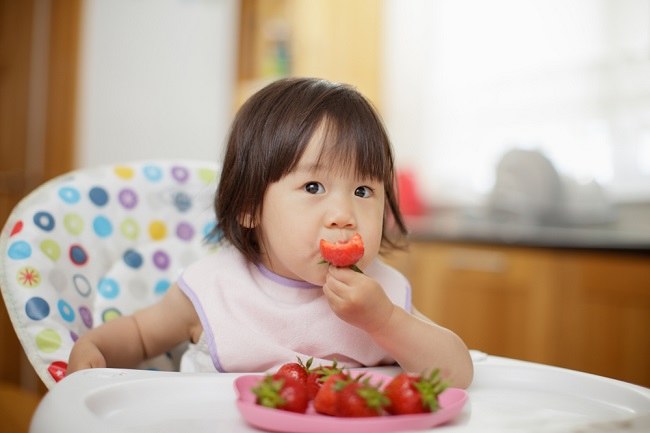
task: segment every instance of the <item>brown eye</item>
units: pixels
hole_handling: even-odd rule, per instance
[[[309,182],[304,185],[304,187],[305,191],[310,194],[316,194],[323,193],[325,190],[323,186],[323,185],[318,182]]]
[[[361,186],[356,188],[355,192],[355,196],[363,198],[368,198],[372,196],[373,194],[373,189],[367,186]]]

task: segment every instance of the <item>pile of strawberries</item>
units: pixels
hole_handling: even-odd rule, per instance
[[[305,363],[300,360],[296,363],[288,363],[281,366],[276,373],[266,375],[252,390],[256,397],[256,403],[266,407],[305,414],[311,402],[315,411],[321,414],[340,417],[366,417],[386,415],[418,414],[436,411],[439,407],[438,396],[448,385],[439,378],[439,370],[433,370],[429,376],[401,373],[391,379],[384,387],[382,383],[372,383],[370,379],[362,374],[354,377],[348,372],[338,367],[335,361],[330,365],[311,368],[312,358]]]

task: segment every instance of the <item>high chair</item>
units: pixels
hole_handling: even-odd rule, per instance
[[[211,250],[214,244],[203,241],[214,226],[213,199],[219,167],[200,161],[143,161],[76,171],[45,183],[17,205],[0,235],[0,284],[9,315],[28,358],[49,390],[39,403],[29,425],[29,433],[65,433],[77,430],[92,433],[184,431],[249,433],[254,425],[274,431],[387,432],[413,430],[413,416],[378,417],[378,424],[367,418],[345,419],[314,414],[302,415],[281,411],[261,412],[251,391],[251,384],[263,376],[244,373],[173,372],[178,367],[176,354],[162,356],[139,369],[99,368],[80,371],[55,384],[65,373],[67,359],[75,339],[93,327],[157,301],[186,266]],[[420,415],[430,418],[426,425],[434,427],[434,418],[458,432],[497,431],[613,431],[620,427],[632,432],[650,431],[650,389],[580,372],[474,352],[474,381],[467,391],[453,390],[454,400],[435,413]],[[365,368],[364,373],[393,376],[400,371],[397,366]],[[10,423],[0,417],[0,432]]]
[[[14,208],[0,235],[0,286],[12,323],[23,348],[41,380],[49,389],[65,375],[69,353],[76,339],[90,329],[119,316],[129,314],[158,300],[184,267],[209,251],[211,243],[204,241],[214,226],[213,200],[219,169],[217,165],[202,161],[151,160],[77,170],[50,180],[29,194]],[[179,350],[147,362],[141,368],[177,371]]]

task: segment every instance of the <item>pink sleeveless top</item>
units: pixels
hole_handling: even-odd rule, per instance
[[[222,372],[242,372],[267,371],[286,362],[295,362],[298,356],[304,361],[313,356],[315,365],[330,363],[334,359],[346,367],[373,366],[395,363],[388,354],[373,342],[365,332],[341,320],[332,312],[320,287],[276,275],[263,266],[250,263],[233,246],[225,245],[191,265],[184,271],[177,284],[194,305],[203,326],[202,341],[191,350],[206,350],[215,369]],[[377,259],[365,270],[366,274],[377,280],[394,304],[411,312],[411,288],[405,276]]]

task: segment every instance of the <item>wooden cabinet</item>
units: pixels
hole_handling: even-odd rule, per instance
[[[556,308],[560,313],[559,362],[567,367],[613,377],[623,380],[650,386],[650,256],[641,256],[629,254],[575,253],[563,254],[559,266],[562,301]]]
[[[414,305],[428,317],[459,334],[471,348],[494,354],[581,370],[650,386],[650,257],[610,253],[591,253],[568,250],[428,242],[413,242],[408,253],[391,255],[387,261],[403,271],[412,283]]]
[[[240,27],[238,57],[238,76],[239,86],[236,104],[240,104],[263,84],[283,76],[310,76],[348,83],[358,87],[361,92],[380,108],[380,52],[382,3],[375,0],[356,0],[351,2],[346,0],[242,0],[240,4]]]

